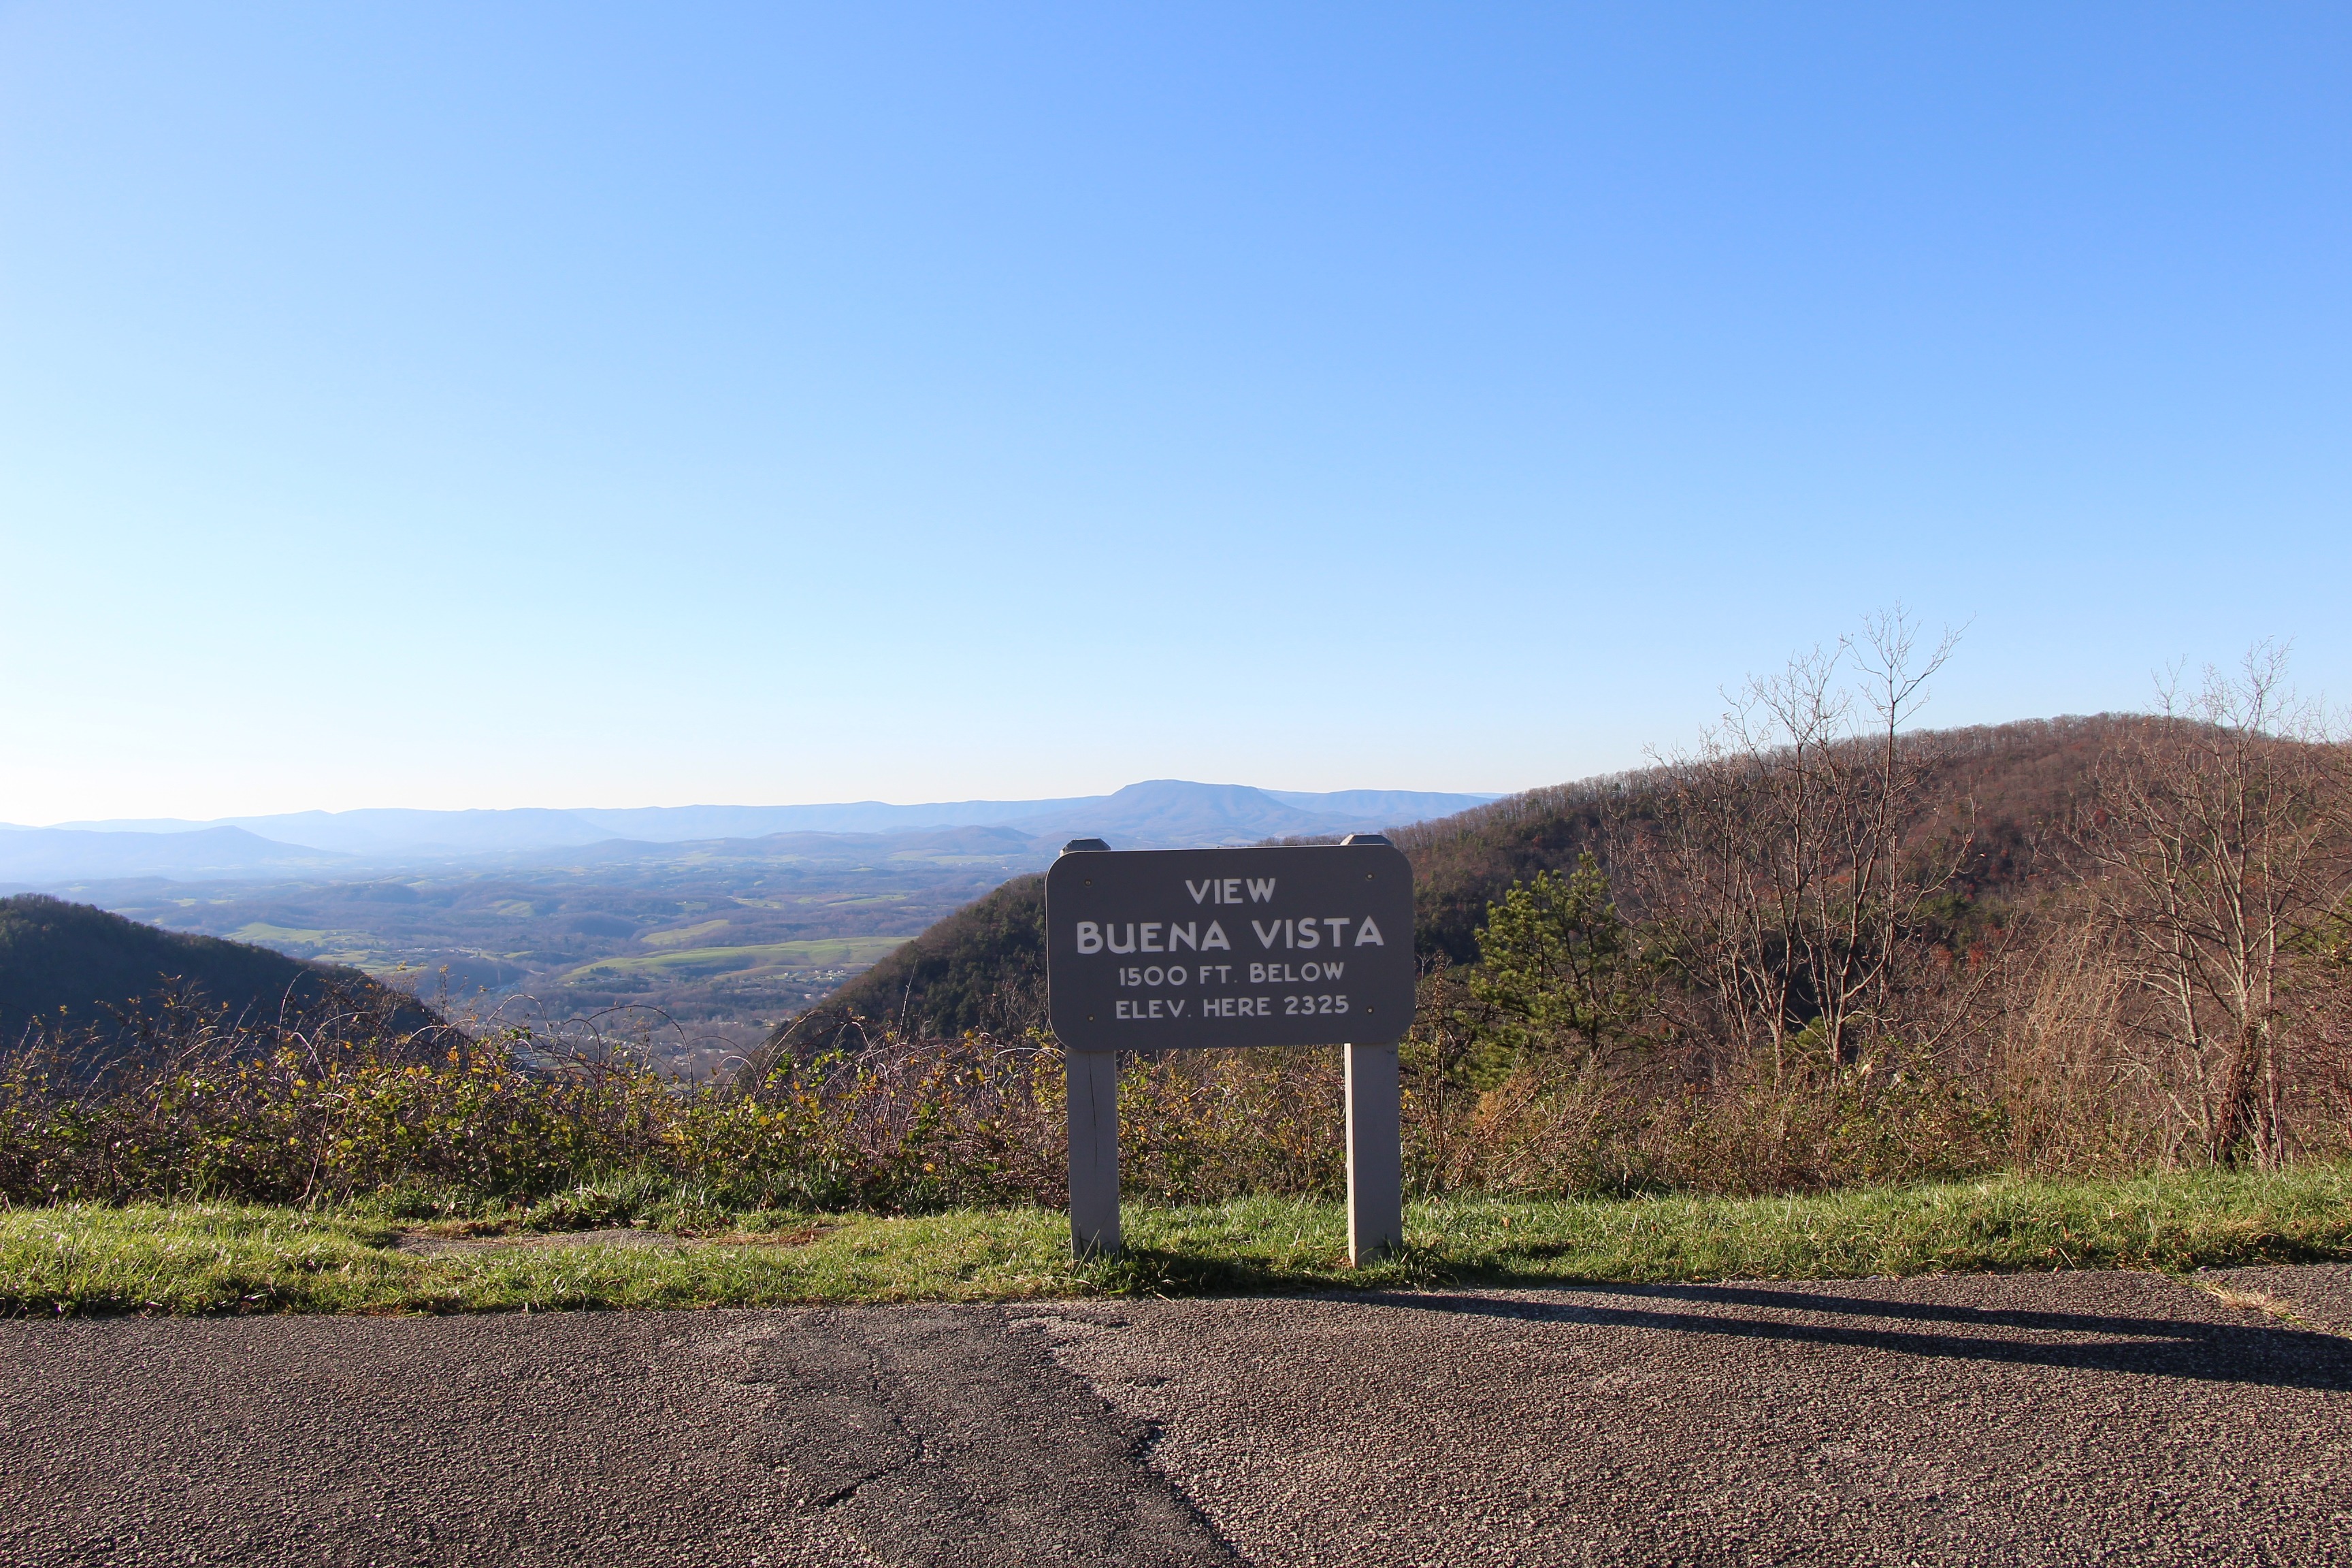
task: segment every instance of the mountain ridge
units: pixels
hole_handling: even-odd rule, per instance
[[[1140,782],[1105,795],[1003,802],[972,801],[903,805],[875,802],[802,806],[704,806],[595,809],[519,808],[443,812],[395,807],[225,818],[205,823],[171,819],[111,819],[30,827],[11,826],[0,837],[0,883],[35,887],[102,877],[222,875],[247,871],[358,869],[561,852],[622,841],[648,844],[756,841],[781,834],[887,835],[984,827],[1011,829],[1056,849],[1060,837],[1105,837],[1128,847],[1172,847],[1366,830],[1449,815],[1501,796],[1410,791],[1271,792],[1246,785],[1165,779]]]
[[[92,878],[153,876],[187,878],[315,873],[356,865],[353,856],[267,838],[242,827],[224,826],[169,834],[12,826],[0,839],[0,884],[39,886]]]

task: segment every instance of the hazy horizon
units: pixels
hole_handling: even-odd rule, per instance
[[[555,865],[611,867],[621,859],[695,863],[710,874],[723,862],[745,861],[767,868],[843,852],[891,863],[904,857],[976,856],[1006,870],[1045,864],[1069,837],[1103,837],[1126,847],[1190,847],[1382,830],[1457,814],[1494,797],[1482,794],[1360,790],[1323,793],[1268,792],[1247,786],[1156,779],[1103,795],[894,805],[873,802],[782,805],[446,811],[384,809],[235,816],[215,820],[119,819],[0,826],[0,889],[58,889],[142,881],[369,880],[389,873],[497,872],[523,875]]]
[[[945,807],[1049,806],[1108,798],[1118,790],[1079,795],[1024,797],[971,797],[957,800],[893,802],[882,800],[753,803],[701,801],[648,805],[547,805],[536,803],[499,806],[426,807],[382,805],[267,812],[228,812],[207,817],[165,816],[68,819],[45,823],[0,822],[0,827],[132,831],[158,828],[205,827],[275,817],[345,816],[372,813],[462,815],[520,812],[614,815],[654,812],[820,810],[875,806],[903,810]],[[1350,795],[1431,795],[1489,801],[1523,791],[1470,790],[1394,790],[1359,788],[1321,791],[1295,791],[1208,781],[1139,780],[1118,787],[1168,782],[1255,789],[1287,803]]]

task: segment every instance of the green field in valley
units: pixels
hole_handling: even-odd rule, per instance
[[[766,970],[824,970],[872,963],[909,939],[902,936],[829,938],[745,945],[685,948],[604,959],[576,969],[562,976],[564,984],[593,984],[601,979],[629,974],[661,975],[682,972],[707,974]]]

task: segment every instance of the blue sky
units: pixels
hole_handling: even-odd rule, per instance
[[[2351,698],[2352,12],[2319,7],[439,6],[0,6],[0,822],[322,808],[1059,796],[1167,775],[1295,788],[1518,788],[1630,765],[1697,734],[1730,685],[1895,603],[1969,633],[1924,721],[1953,724],[2146,705],[2154,672],[2291,637],[2305,689]]]

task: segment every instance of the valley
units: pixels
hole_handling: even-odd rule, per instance
[[[791,836],[794,842],[719,841],[478,869],[359,879],[183,882],[156,879],[71,884],[47,889],[176,931],[230,938],[305,959],[350,965],[416,994],[457,1017],[541,1025],[596,1018],[613,1033],[640,1038],[672,1068],[705,1074],[942,916],[1037,863],[1040,852],[1021,837],[978,828],[922,835]]]
[[[630,812],[352,812],[202,824],[148,822],[0,831],[0,891],[34,890],[98,906],[168,931],[250,942],[295,958],[352,966],[418,995],[457,1018],[600,1033],[637,1042],[671,1069],[708,1076],[937,922],[1013,879],[1043,869],[1069,836],[1107,833],[1124,846],[1178,847],[1364,828],[1486,799],[1367,790],[1318,797],[1175,781],[1150,781],[1105,796],[1029,802],[960,802],[931,806],[701,807]],[[644,835],[770,828],[752,837],[599,837],[617,826]],[[793,822],[824,824],[828,830],[772,828]]]

